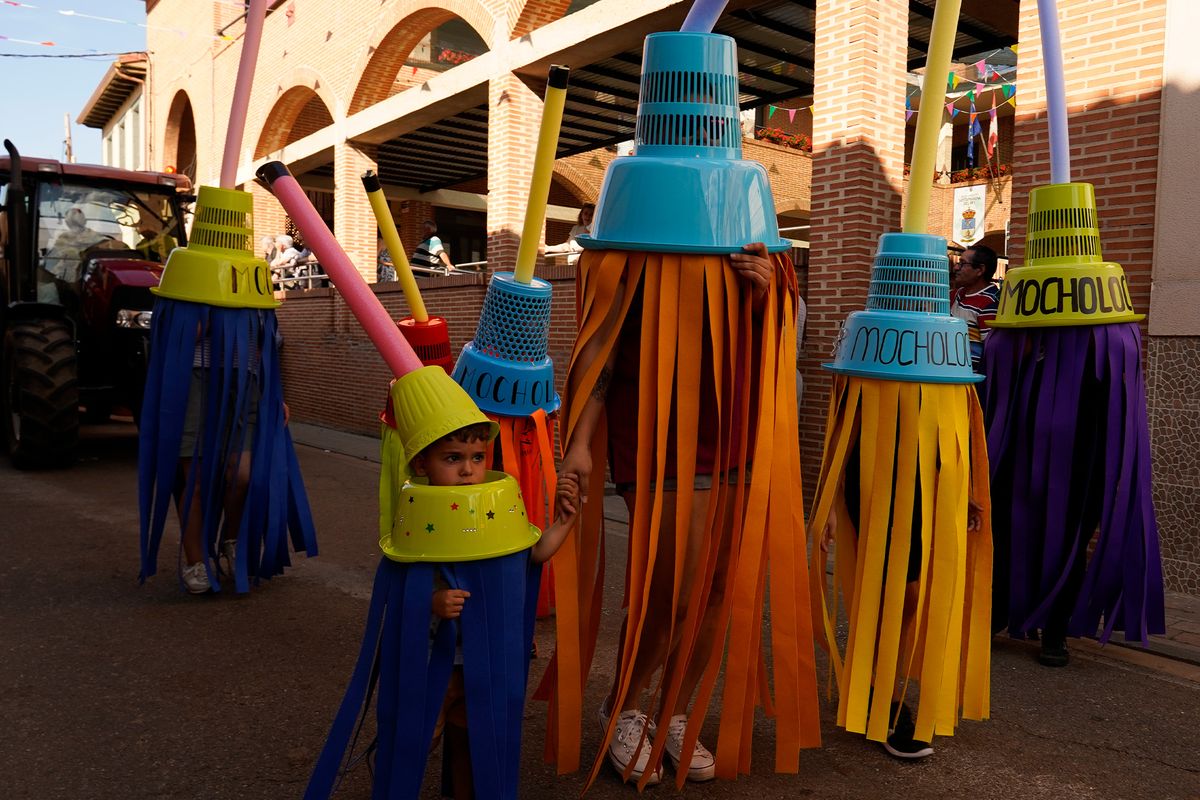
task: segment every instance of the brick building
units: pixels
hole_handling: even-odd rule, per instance
[[[455,348],[472,336],[490,271],[512,267],[521,229],[545,72],[551,62],[572,65],[572,80],[544,241],[563,240],[581,202],[594,200],[616,144],[631,138],[642,37],[646,32],[677,27],[691,3],[678,0],[409,0],[355,1],[279,0],[267,17],[238,177],[254,194],[257,232],[280,233],[288,224],[274,198],[251,182],[255,165],[271,158],[287,162],[366,277],[374,280],[375,224],[358,178],[366,168],[378,171],[407,248],[416,244],[422,219],[436,219],[456,263],[486,261],[486,271],[423,280],[426,305],[449,320]],[[1170,586],[1200,593],[1200,400],[1200,275],[1180,236],[1200,169],[1183,148],[1200,115],[1200,69],[1181,37],[1200,22],[1193,0],[1059,0],[1076,179],[1096,184],[1105,257],[1124,265],[1138,310],[1146,311],[1147,376],[1165,568]],[[878,234],[899,228],[914,92],[906,76],[923,66],[934,0],[734,0],[716,29],[738,39],[744,109],[756,110],[758,126],[811,136],[811,153],[748,138],[745,157],[764,161],[771,176],[782,228],[808,248],[797,253],[810,312],[802,369],[806,382],[801,439],[809,486],[819,455],[829,378],[818,365],[828,359],[840,322],[863,303]],[[151,168],[175,167],[204,183],[215,183],[244,27],[243,5],[229,0],[148,0],[148,163]],[[965,78],[974,60],[1016,44],[1021,92],[1000,108],[997,160],[1013,166],[1013,176],[988,182],[987,242],[1021,263],[1027,192],[1050,177],[1036,0],[965,0],[954,55]],[[289,402],[298,419],[369,434],[389,375],[334,290],[291,292],[279,314],[287,339],[284,358]],[[573,271],[556,261],[538,268],[555,285],[550,354],[564,366],[574,333]],[[966,114],[948,115],[942,162],[950,170],[966,144]],[[954,186],[937,186],[930,209],[930,231],[949,233]],[[375,287],[390,313],[406,315],[403,295],[391,285]],[[997,101],[969,94],[982,112]]]

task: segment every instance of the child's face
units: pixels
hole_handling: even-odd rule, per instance
[[[484,482],[486,470],[487,442],[482,440],[471,442],[462,442],[450,440],[436,443],[425,450],[412,462],[417,475],[427,477],[431,486],[473,485]]]

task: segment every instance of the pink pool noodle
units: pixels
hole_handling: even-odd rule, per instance
[[[256,173],[268,186],[295,224],[359,322],[396,377],[421,368],[422,363],[321,218],[302,188],[281,162],[272,161],[260,167]]]
[[[236,185],[236,175],[246,122],[250,94],[262,35],[265,13],[269,0],[252,0],[246,15],[246,27],[242,51],[238,66],[223,155],[220,179],[220,189],[234,189]]]

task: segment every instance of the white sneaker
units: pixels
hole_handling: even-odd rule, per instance
[[[629,778],[634,781],[640,781],[649,764],[651,745],[650,738],[646,734],[648,726],[648,719],[645,713],[637,710],[632,710],[619,713],[613,736],[608,749],[609,761],[623,777],[630,763],[635,762]],[[647,785],[654,785],[661,781],[661,767],[652,773],[647,781]]]
[[[182,571],[182,580],[188,592],[192,594],[202,594],[211,591],[211,586],[204,562],[198,562],[186,567]]]
[[[221,543],[220,549],[221,551],[221,557],[225,559],[227,569],[226,574],[231,578],[236,575],[236,554],[237,544],[236,540],[224,539]]]
[[[687,779],[696,782],[712,780],[715,776],[715,759],[712,753],[697,739],[693,748],[687,770]],[[680,714],[671,716],[667,731],[667,740],[664,748],[678,772],[680,765],[688,716]]]
[[[606,709],[607,699],[598,709],[598,720],[602,734],[607,732],[610,719],[610,712]],[[647,718],[646,725],[650,738],[655,736],[657,728],[655,721],[651,719]]]

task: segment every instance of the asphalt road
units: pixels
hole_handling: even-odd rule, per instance
[[[303,446],[299,453],[318,526],[320,557],[296,557],[292,570],[246,596],[187,597],[175,582],[175,530],[170,528],[156,577],[140,587],[137,582],[136,439],[129,425],[87,429],[83,459],[69,471],[21,473],[0,462],[0,792],[0,798],[299,798],[354,662],[378,553],[375,538],[377,464]],[[685,795],[695,798],[1071,798],[1200,798],[1200,668],[1109,648],[1077,648],[1069,669],[1039,668],[1028,645],[996,641],[991,721],[962,724],[956,737],[935,740],[936,756],[916,764],[897,763],[874,746],[831,725],[832,705],[823,707],[825,747],[803,754],[799,776],[771,773],[772,728],[768,719],[757,720],[753,772],[735,782],[686,786]],[[541,760],[543,706],[531,701],[527,709],[524,798],[576,798],[584,784],[581,775],[558,777]],[[595,705],[608,682],[617,616],[609,610],[588,700]],[[588,797],[617,798],[633,795],[606,767]],[[361,768],[348,778],[339,797],[369,798],[369,775]],[[552,624],[543,621],[538,632],[542,653],[552,648]],[[613,563],[608,596],[615,601],[624,564]],[[589,724],[584,748],[596,748],[600,732]],[[648,791],[662,797],[675,791],[663,785]],[[544,658],[532,668],[535,681],[544,667]],[[624,553],[617,540],[609,553]]]

